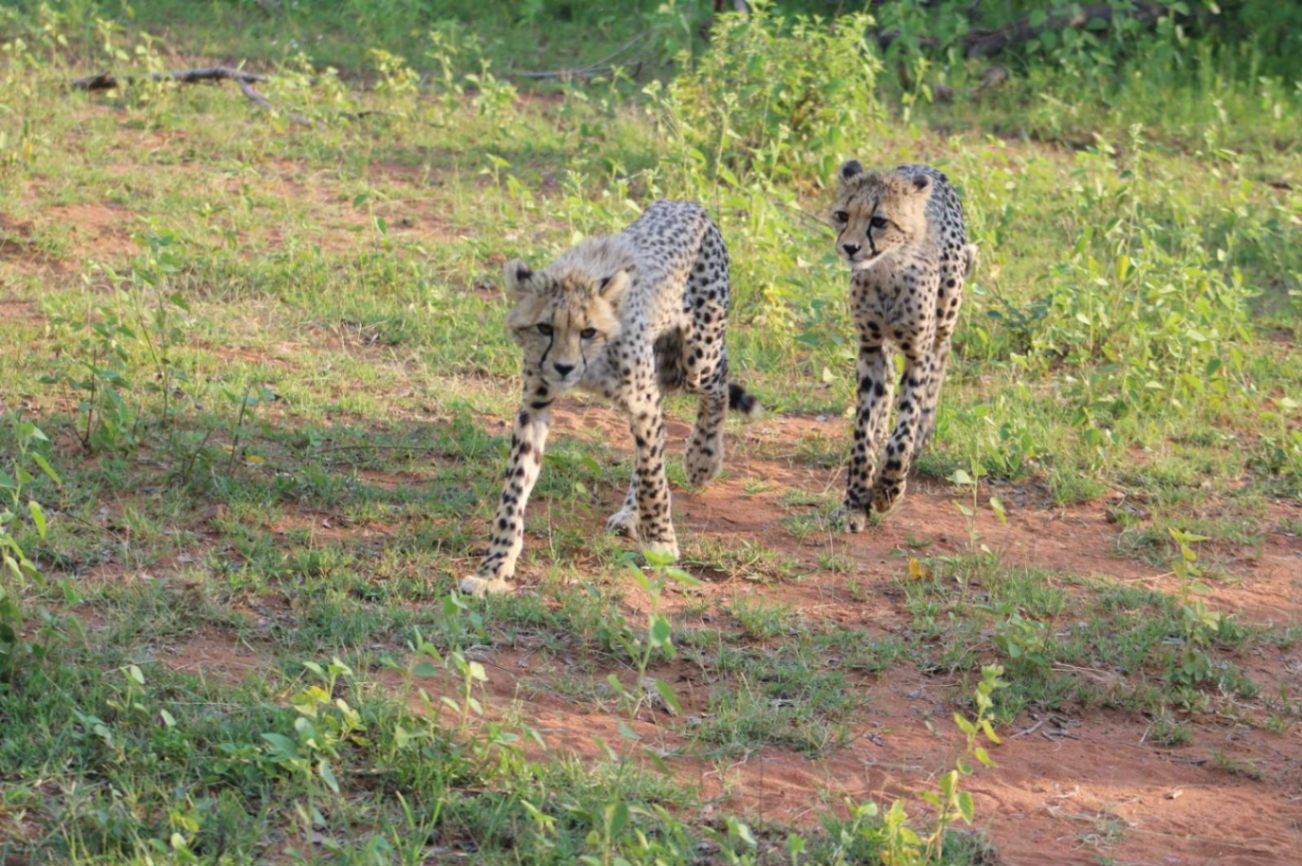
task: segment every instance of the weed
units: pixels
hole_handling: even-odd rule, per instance
[[[9,416],[15,450],[7,468],[0,468],[0,683],[22,671],[28,656],[42,652],[40,643],[29,640],[24,631],[24,598],[29,583],[44,584],[44,577],[20,541],[18,535],[24,520],[30,520],[39,541],[46,538],[48,523],[44,507],[31,494],[31,488],[37,479],[32,473],[33,467],[55,484],[62,483],[59,476],[39,449],[48,440],[39,427],[15,414]]]

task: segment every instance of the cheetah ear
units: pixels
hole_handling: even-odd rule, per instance
[[[839,171],[839,177],[842,182],[847,181],[856,176],[863,173],[864,169],[860,162],[854,159],[845,162],[841,167]]]
[[[631,283],[630,277],[626,270],[622,269],[600,281],[598,288],[598,294],[612,305],[617,305],[628,289]]]
[[[535,273],[525,263],[519,260],[511,260],[504,267],[504,277],[507,293],[513,297],[519,297],[533,292],[531,281]]]
[[[912,188],[915,193],[921,193],[927,191],[931,184],[931,178],[927,175],[922,173],[918,173],[913,175],[909,178]]]

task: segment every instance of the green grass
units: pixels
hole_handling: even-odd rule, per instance
[[[1279,506],[1302,495],[1299,206],[1298,95],[1263,39],[1225,47],[1160,32],[1112,65],[1084,48],[1015,66],[1008,86],[972,97],[981,61],[932,63],[920,80],[954,87],[961,99],[932,103],[891,57],[859,52],[855,18],[830,27],[763,13],[700,33],[702,4],[638,4],[619,17],[568,3],[430,5],[397,0],[318,11],[293,3],[20,4],[0,11],[0,201],[1,540],[13,562],[0,581],[0,860],[39,863],[415,863],[467,857],[494,863],[744,863],[871,863],[899,842],[885,811],[807,791],[811,822],[788,825],[711,800],[680,760],[742,768],[756,754],[817,763],[854,747],[868,721],[891,712],[887,681],[943,685],[946,707],[969,716],[983,665],[1005,668],[992,711],[1000,730],[1032,712],[1108,712],[1141,724],[1147,744],[1182,746],[1228,715],[1255,731],[1290,732],[1300,716],[1296,694],[1250,660],[1297,645],[1297,628],[1205,603],[1202,584],[1230,590],[1254,578],[1240,563],[1299,527]],[[622,227],[654,196],[699,198],[720,222],[733,260],[732,363],[773,421],[729,428],[728,497],[765,515],[764,530],[730,530],[706,490],[678,520],[684,568],[705,585],[637,586],[626,543],[600,532],[631,471],[623,426],[595,399],[568,400],[526,519],[525,594],[471,605],[452,590],[484,549],[517,397],[518,353],[505,332],[497,274],[510,257],[542,262],[580,236]],[[905,528],[894,515],[854,540],[831,532],[852,397],[853,337],[830,237],[806,218],[826,204],[827,168],[852,155],[878,163],[931,160],[957,184],[982,261],[966,301],[933,446],[917,465],[939,514]],[[1091,551],[1156,576],[1150,583],[1017,559],[986,531],[993,493],[1014,511],[1108,513],[1113,531]],[[179,87],[148,82],[101,94],[68,91],[67,80],[107,68],[126,73],[241,60],[270,73],[267,112],[229,85]],[[584,65],[645,34],[620,74],[536,83],[516,73]],[[1274,772],[1259,756],[1217,753],[1219,775],[1253,782]],[[981,840],[953,833],[943,862],[982,862]],[[585,737],[564,747],[536,720],[539,706]],[[925,833],[935,812],[915,809],[910,825]],[[935,725],[948,762],[958,741]]]

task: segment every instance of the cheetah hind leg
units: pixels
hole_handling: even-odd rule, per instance
[[[723,465],[724,448],[722,430],[729,402],[729,389],[726,382],[720,378],[708,392],[702,395],[693,432],[689,440],[684,461],[689,483],[695,486],[703,485],[718,475]]]
[[[951,345],[951,339],[949,333],[937,337],[934,355],[930,360],[931,370],[923,397],[921,417],[918,431],[913,444],[911,458],[915,461],[930,443],[936,428],[940,391],[946,374]]]

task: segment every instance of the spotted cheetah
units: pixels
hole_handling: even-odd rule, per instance
[[[671,520],[670,493],[664,466],[663,393],[679,388],[701,395],[697,420],[686,451],[686,472],[692,485],[704,484],[719,472],[723,458],[722,424],[729,408],[753,415],[759,408],[752,394],[730,380],[724,342],[729,301],[729,261],[721,235],[703,208],[691,202],[656,201],[622,233],[585,239],[542,271],[513,260],[504,267],[505,284],[513,305],[507,317],[508,330],[524,350],[523,401],[515,420],[504,485],[493,525],[490,546],[475,575],[461,580],[461,591],[476,595],[511,591],[515,564],[523,545],[523,516],[529,494],[539,474],[554,399],[574,386],[605,395],[627,414],[637,452],[632,481],[622,507],[607,523],[608,531],[626,533],[651,550],[677,558],[679,550]]]
[[[836,249],[851,268],[851,310],[859,337],[857,406],[845,501],[834,517],[849,531],[863,531],[869,512],[885,515],[895,507],[904,491],[909,466],[934,431],[936,406],[950,351],[951,338],[962,301],[964,284],[975,266],[976,247],[966,242],[961,203],[944,174],[926,165],[903,165],[892,171],[866,171],[858,161],[848,160],[840,169],[831,220],[837,230]],[[893,355],[887,344],[897,346],[904,359],[894,433],[886,440],[894,381]]]

